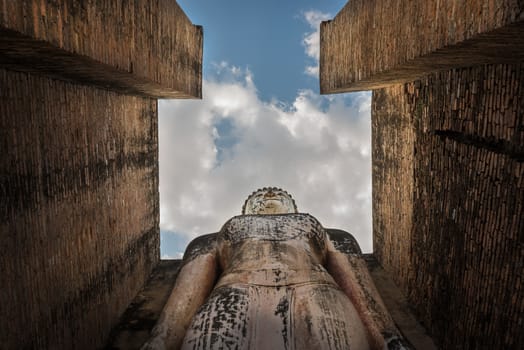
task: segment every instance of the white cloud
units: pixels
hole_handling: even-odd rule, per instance
[[[311,11],[304,12],[303,16],[306,21],[310,27],[313,31],[308,33],[304,36],[302,44],[305,48],[305,52],[307,56],[313,59],[314,64],[305,68],[305,73],[314,77],[318,77],[319,71],[320,43],[320,23],[333,17],[329,14],[320,12],[320,11],[311,10]]]
[[[323,97],[309,90],[302,90],[291,105],[276,101],[266,102],[259,99],[251,71],[223,63],[217,65],[225,79],[204,81],[204,99],[196,101],[175,100],[159,102],[161,229],[176,232],[189,238],[218,230],[229,217],[239,214],[244,200],[252,191],[265,186],[278,186],[287,190],[295,197],[300,212],[308,212],[317,217],[325,227],[336,227],[354,233],[364,251],[371,251],[371,186],[369,93]],[[305,17],[317,22],[320,15],[311,14]]]

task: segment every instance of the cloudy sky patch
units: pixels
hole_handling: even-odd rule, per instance
[[[304,45],[306,55],[312,59],[316,64],[305,67],[305,73],[316,78],[318,77],[319,71],[320,43],[320,22],[328,20],[333,17],[327,13],[323,13],[319,11],[310,10],[303,13],[303,17],[310,27],[312,31],[305,34],[302,44]]]
[[[203,80],[203,100],[159,100],[160,191],[162,244],[161,249],[163,258],[180,256],[189,240],[199,235],[218,231],[226,220],[240,213],[243,202],[249,194],[260,187],[271,186],[282,187],[293,195],[301,212],[308,212],[316,217],[324,226],[343,229],[354,234],[364,251],[371,251],[370,98],[370,93],[361,93],[320,96],[318,90],[302,82],[293,85],[294,97],[281,99],[261,90],[258,83],[258,74],[264,74],[264,70],[250,65],[235,65],[225,58],[207,64],[207,74]],[[321,20],[333,17],[319,10],[299,11],[295,9],[289,20],[304,29],[294,42],[301,48],[302,75],[306,76],[311,68],[318,67],[318,24]]]

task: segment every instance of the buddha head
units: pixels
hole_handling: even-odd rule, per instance
[[[252,193],[246,200],[242,209],[242,215],[256,214],[259,215],[279,214],[294,213],[298,213],[298,211],[295,202],[290,194],[280,188],[272,187],[265,187]]]

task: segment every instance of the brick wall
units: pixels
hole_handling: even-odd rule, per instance
[[[159,259],[159,216],[157,102],[152,97],[200,98],[201,94],[202,28],[191,23],[175,1],[61,0],[53,1],[25,0],[0,2],[0,191],[0,321],[0,348],[5,349],[95,349],[103,346],[112,328],[128,305],[142,287]]]
[[[507,0],[467,0],[459,1],[451,0],[429,1],[394,0],[350,0],[332,21],[321,23],[320,77],[321,93],[331,93],[374,89],[415,80],[437,70],[444,70],[457,67],[498,62],[515,62],[524,59],[524,5],[521,1]]]
[[[379,261],[386,266],[395,266],[396,282],[407,280],[408,276],[411,258],[411,236],[414,186],[413,169],[415,133],[408,107],[404,100],[404,87],[400,85],[387,91],[379,90],[374,92],[372,102],[372,143],[373,223],[373,242],[374,254]]]
[[[159,258],[158,159],[156,101],[146,98],[127,96],[23,73],[0,69],[0,138],[2,154],[0,158],[0,237],[0,286],[0,320],[0,343],[3,349],[28,348],[93,349],[101,346],[118,318],[141,287]]]
[[[38,0],[0,1],[0,65],[18,70],[43,73],[47,76],[94,85],[116,91],[152,97],[192,98],[201,96],[203,31],[201,27],[193,25],[174,0],[161,0],[157,1],[143,0],[130,1],[110,0],[103,1],[89,0],[80,1],[72,0],[43,1]]]
[[[374,200],[392,197],[386,206],[395,206],[374,214],[375,246],[377,257],[405,291],[417,314],[442,349],[456,349],[523,348],[524,340],[521,330],[524,312],[523,270],[524,264],[524,165],[523,81],[524,65],[507,65],[499,64],[452,70],[431,75],[419,81],[374,92],[373,117],[373,147],[391,151],[389,158],[378,150],[373,152]],[[403,203],[402,187],[396,189],[388,174],[399,173],[399,182],[412,177],[413,189],[411,206]],[[414,142],[406,141],[405,130],[413,130]],[[404,116],[383,112],[400,108]],[[400,126],[391,121],[400,118],[406,122]],[[399,251],[408,253],[402,260],[396,257]],[[413,164],[404,163],[404,157],[412,157]]]

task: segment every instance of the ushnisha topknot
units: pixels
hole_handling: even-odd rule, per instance
[[[265,187],[252,192],[245,201],[242,208],[242,215],[257,214],[261,215],[266,214],[298,213],[298,210],[295,201],[289,193],[281,188],[273,187]]]

